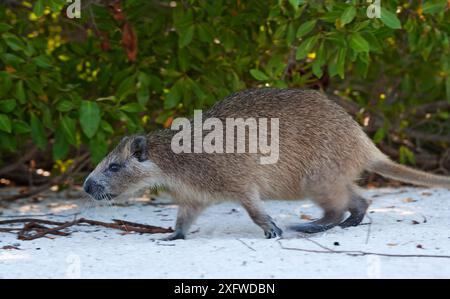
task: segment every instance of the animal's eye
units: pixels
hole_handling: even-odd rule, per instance
[[[122,166],[116,163],[111,163],[108,168],[109,171],[114,172],[118,172],[120,169],[121,167]]]

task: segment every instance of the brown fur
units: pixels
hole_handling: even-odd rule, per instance
[[[297,230],[311,233],[325,230],[337,225],[348,226],[360,224],[368,205],[366,200],[359,196],[354,182],[364,169],[368,169],[393,178],[413,183],[450,187],[450,178],[426,174],[394,163],[379,151],[354,120],[338,105],[316,91],[292,89],[252,89],[232,94],[203,114],[203,119],[214,117],[224,120],[228,118],[279,118],[279,159],[277,163],[263,165],[258,162],[258,154],[209,154],[205,153],[175,154],[171,149],[171,140],[176,132],[167,129],[148,134],[145,138],[146,163],[133,161],[133,142],[137,137],[126,138],[118,146],[97,168],[89,177],[107,185],[105,193],[121,194],[132,185],[159,184],[166,186],[180,206],[175,233],[169,239],[183,238],[188,228],[205,207],[219,200],[237,200],[245,207],[255,223],[261,226],[268,238],[281,235],[281,231],[262,208],[262,199],[291,199],[312,198],[324,211],[324,217],[318,221],[296,226]],[[95,174],[102,173],[114,159],[124,163],[124,174],[111,175],[97,179]],[[343,222],[346,211],[350,211],[350,217]],[[107,188],[114,188],[113,193]]]

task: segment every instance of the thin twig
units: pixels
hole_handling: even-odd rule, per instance
[[[22,155],[22,157],[14,163],[6,166],[0,169],[0,175],[3,175],[16,169],[20,166],[24,164],[23,163],[32,158],[37,151],[37,147],[35,146],[33,146],[26,154]]]
[[[0,218],[24,218],[43,217],[50,217],[48,216],[55,217],[70,217],[75,216],[80,214],[80,212],[75,212],[77,213],[63,214],[48,213],[44,214],[30,214],[12,215],[0,215]]]
[[[12,219],[0,221],[0,225],[20,223],[25,223],[25,224],[18,234],[18,238],[22,240],[32,240],[46,236],[48,234],[53,234],[65,236],[69,234],[61,231],[72,226],[83,224],[87,224],[95,226],[101,226],[109,228],[117,229],[129,232],[131,231],[139,233],[168,233],[173,232],[172,228],[166,228],[148,225],[129,222],[122,220],[114,220],[116,223],[110,223],[87,219],[85,218],[81,218],[66,222],[60,222],[48,220],[29,218],[23,218],[19,219]],[[46,227],[40,224],[55,225],[55,227]],[[29,234],[33,230],[37,232],[34,234]],[[11,231],[11,228],[6,228],[5,230]]]
[[[49,220],[40,219],[28,218],[21,218],[19,219],[4,220],[0,221],[0,225],[10,224],[21,223],[27,223],[31,222],[44,224],[53,225],[61,225],[67,222],[60,222]]]
[[[405,254],[390,254],[373,252],[359,251],[332,250],[331,249],[327,250],[317,250],[300,248],[288,247],[284,246],[278,239],[277,241],[281,249],[288,250],[305,252],[312,253],[316,253],[339,254],[343,254],[356,257],[359,256],[375,255],[378,256],[392,257],[417,258],[441,258],[450,259],[450,255],[427,255]]]
[[[242,240],[238,238],[236,240],[240,242],[245,246],[251,250],[253,251],[257,251],[255,249]]]

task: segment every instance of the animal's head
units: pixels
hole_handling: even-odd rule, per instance
[[[131,136],[129,137],[124,137],[119,143],[97,166],[89,175],[86,179],[83,186],[84,190],[93,198],[97,200],[101,200],[105,199],[109,200],[123,193],[137,190],[144,185],[151,182],[157,175],[157,166],[149,160],[149,150],[148,141],[145,136]]]

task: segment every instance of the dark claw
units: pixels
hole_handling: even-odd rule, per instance
[[[365,214],[351,214],[345,221],[338,225],[342,228],[345,228],[358,225],[363,221]]]
[[[282,231],[272,220],[270,223],[270,228],[264,232],[267,239],[279,237],[281,237],[283,232]]]
[[[160,240],[166,241],[170,241],[180,239],[185,239],[185,235],[180,231],[178,231],[176,230],[175,232],[169,235],[169,236],[162,239]]]

